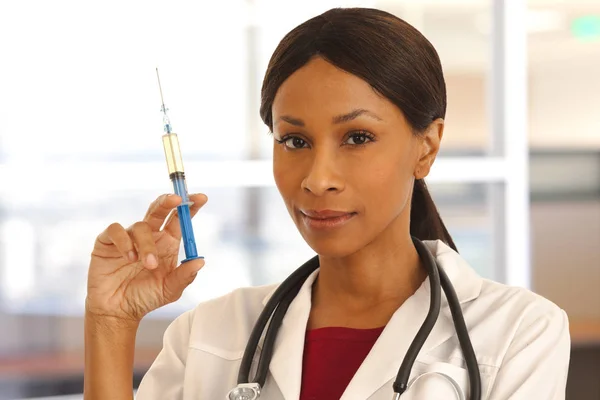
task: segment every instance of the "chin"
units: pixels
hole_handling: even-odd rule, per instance
[[[362,219],[362,215],[358,214],[340,226],[331,226],[327,227],[319,226],[313,226],[304,219],[299,211],[294,216],[294,221],[299,232],[307,244],[320,256],[331,258],[343,258],[351,255],[362,249],[369,243]]]
[[[344,258],[355,253],[365,246],[361,243],[357,243],[357,240],[348,240],[343,237],[337,235],[333,235],[329,237],[316,237],[311,235],[309,236],[302,232],[301,233],[307,244],[320,256],[330,258]]]

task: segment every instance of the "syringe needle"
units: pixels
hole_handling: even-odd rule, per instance
[[[156,66],[156,71],[159,87],[161,98],[162,105],[163,109],[163,112],[166,112],[164,102],[162,90],[159,74],[158,69]]]
[[[156,66],[156,71],[159,87],[161,98],[162,106],[161,110],[163,113],[163,123],[165,132],[170,133],[172,128],[171,125],[170,120],[167,114],[167,110],[165,106],[164,101],[162,89],[159,74],[158,69]]]

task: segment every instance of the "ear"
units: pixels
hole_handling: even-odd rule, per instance
[[[423,179],[428,175],[439,150],[444,128],[444,121],[441,117],[432,122],[425,132],[420,135],[419,152],[419,156],[415,168],[414,175],[416,179]]]

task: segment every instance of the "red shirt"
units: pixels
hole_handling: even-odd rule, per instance
[[[385,327],[370,329],[359,329],[332,327],[326,327],[307,331],[305,341],[303,360],[302,378],[300,400],[339,400],[352,378]]]

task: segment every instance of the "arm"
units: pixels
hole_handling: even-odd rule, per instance
[[[85,313],[85,358],[84,381],[84,400],[93,400],[111,399],[116,400],[131,400],[133,396],[133,363],[136,333],[138,327],[137,323],[126,324],[113,318],[98,318]]]
[[[566,384],[570,355],[570,339],[568,321],[566,314],[563,310],[556,308],[518,329],[516,334],[506,354],[490,393],[489,400],[518,400],[522,399],[561,400],[565,399]]]

